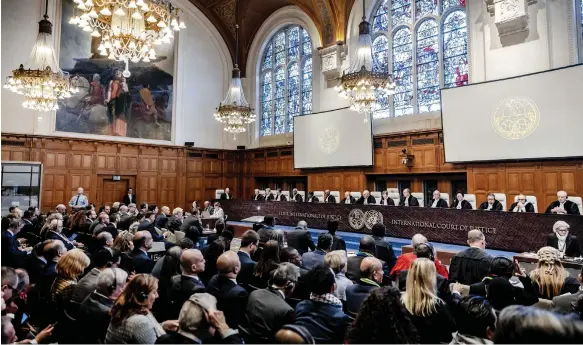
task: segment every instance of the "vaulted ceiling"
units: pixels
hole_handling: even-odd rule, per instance
[[[233,58],[235,53],[235,24],[239,24],[240,29],[239,36],[239,65],[243,76],[245,72],[247,54],[255,35],[265,20],[273,13],[283,7],[295,5],[304,11],[312,20],[317,28],[324,48],[345,40],[346,25],[351,8],[356,0],[189,0],[203,12],[216,27],[225,41]],[[237,1],[239,7],[237,13]]]

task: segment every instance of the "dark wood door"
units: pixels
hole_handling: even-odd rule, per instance
[[[111,205],[115,202],[121,202],[128,188],[128,180],[123,180],[117,181],[103,181],[103,188],[102,205]]]

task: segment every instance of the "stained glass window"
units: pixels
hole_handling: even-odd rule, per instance
[[[266,136],[274,134],[280,134],[293,131],[293,117],[312,112],[312,45],[309,35],[306,30],[298,26],[292,25],[278,31],[267,45],[261,63],[260,105],[261,109],[261,135]]]
[[[466,4],[466,0],[379,0],[372,16],[373,54],[373,69],[378,70],[385,69],[392,74],[397,85],[394,96],[380,98],[372,118],[376,119],[391,116],[399,116],[440,110],[440,88],[461,86],[468,84]]]

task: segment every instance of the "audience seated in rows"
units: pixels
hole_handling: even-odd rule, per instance
[[[333,236],[327,233],[320,233],[318,236],[316,251],[307,252],[302,255],[302,259],[303,267],[309,270],[323,263],[324,263],[326,253],[329,252],[333,242]]]
[[[353,317],[357,315],[363,302],[372,290],[379,288],[383,280],[383,274],[384,276],[383,267],[381,261],[373,257],[366,257],[361,261],[360,268],[360,278],[356,283],[351,285],[346,288],[346,308],[349,315]]]
[[[359,251],[355,256],[348,258],[347,263],[347,268],[346,277],[352,280],[353,282],[358,283],[361,277],[361,262],[367,257],[375,257],[376,250],[376,246],[375,239],[371,236],[362,236],[360,240]],[[391,280],[389,276],[388,277],[389,271],[387,265],[384,261],[380,260],[383,272],[383,277],[382,284],[386,285],[390,284]]]

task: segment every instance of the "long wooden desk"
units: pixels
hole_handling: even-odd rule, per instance
[[[467,245],[467,232],[472,229],[479,229],[485,234],[488,248],[517,252],[526,252],[538,249],[546,245],[546,235],[552,232],[553,224],[560,219],[569,223],[571,233],[577,236],[583,247],[583,216],[557,215],[530,213],[494,212],[470,210],[445,209],[412,207],[396,207],[376,205],[357,205],[313,203],[277,202],[230,200],[221,200],[222,207],[230,220],[240,220],[254,216],[275,216],[277,224],[294,226],[301,220],[306,220],[311,228],[326,229],[328,220],[338,220],[342,232],[371,233],[372,226],[378,223],[384,224],[386,228],[385,236],[405,238],[410,238],[417,233],[422,233],[431,241],[463,245]]]

